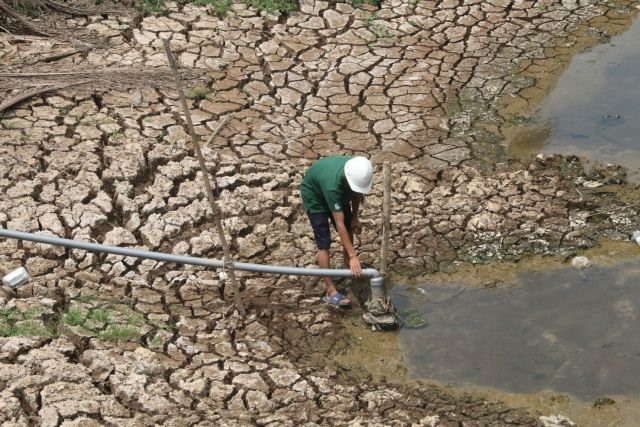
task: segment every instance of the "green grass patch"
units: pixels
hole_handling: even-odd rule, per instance
[[[14,308],[9,309],[1,308],[0,309],[0,321],[2,321],[8,323],[24,319],[22,314],[18,309]]]
[[[16,336],[33,337],[49,337],[79,334],[83,336],[94,336],[100,340],[107,341],[126,341],[139,340],[144,331],[149,330],[153,323],[148,320],[144,314],[137,312],[130,306],[122,303],[124,298],[119,298],[117,302],[110,302],[90,296],[74,299],[64,311],[53,311],[52,307],[40,306],[33,306],[23,311],[17,308],[0,308],[0,337]],[[170,322],[166,324],[154,325],[158,330],[152,344],[159,347],[166,341],[167,331],[170,338],[175,326]],[[87,302],[79,302],[80,299]]]
[[[40,16],[41,10],[39,6],[37,1],[29,0],[20,0],[9,5],[13,6],[17,12],[24,16],[30,17],[32,18]]]
[[[138,329],[127,325],[109,325],[105,330],[98,333],[97,338],[104,341],[128,341],[138,335]]]
[[[167,130],[163,129],[159,135],[155,138],[157,143],[162,143],[165,137],[169,135]]]
[[[371,30],[375,35],[378,39],[390,39],[394,37],[391,33],[388,28],[383,25],[375,25],[375,24],[371,26]]]
[[[49,337],[54,335],[52,331],[39,321],[22,321],[14,325],[0,325],[0,336],[7,337]]]
[[[278,11],[284,14],[287,14],[298,9],[298,5],[297,1],[293,0],[244,0],[245,4],[246,4],[260,11],[265,11],[271,13]]]
[[[115,130],[110,133],[108,138],[109,140],[110,141],[117,142],[123,135],[121,131],[119,130]]]
[[[134,311],[127,305],[95,300],[91,304],[93,307],[74,305],[70,306],[64,313],[61,313],[60,322],[70,327],[76,327],[80,328],[85,332],[95,336],[100,340],[107,341],[127,341],[140,335],[140,328],[144,326],[145,320],[143,315]]]
[[[73,308],[68,309],[66,313],[64,313],[63,318],[63,322],[68,325],[73,326],[81,326],[85,323],[86,319],[84,314],[80,308]]]
[[[355,7],[359,7],[366,4],[375,6],[379,6],[379,0],[352,0],[352,2],[351,4]]]
[[[161,337],[157,334],[149,341],[149,345],[153,347],[159,347],[161,346],[163,342]]]
[[[16,129],[18,129],[17,125],[15,124],[10,119],[8,120],[3,120],[0,122],[3,126],[4,127],[9,130]]]
[[[148,13],[162,13],[166,11],[165,4],[165,0],[137,0],[135,4],[137,8],[143,12]]]
[[[81,294],[76,297],[72,300],[76,303],[92,303],[100,301],[96,296],[92,295]]]
[[[376,21],[379,19],[379,15],[377,11],[376,11],[367,19],[365,24],[368,29],[375,35],[377,39],[376,41],[386,39],[393,38],[392,34],[386,26]]]
[[[203,100],[206,98],[210,91],[206,88],[198,87],[199,88],[195,88],[188,90],[186,94],[187,98],[197,100]]]
[[[41,321],[33,320],[25,320],[16,323],[11,329],[11,336],[22,336],[31,337],[35,336],[42,337],[49,337],[54,335],[53,331],[46,327]]]
[[[44,310],[36,308],[31,308],[23,312],[16,308],[9,309],[0,309],[0,336],[6,337],[10,336],[47,337],[54,335],[53,330],[45,325],[40,318]]]
[[[0,322],[0,337],[5,337],[12,336],[11,333],[11,326],[6,324],[2,322]]]
[[[58,109],[60,115],[65,116],[74,108],[74,105],[70,104],[70,105],[63,106]]]
[[[367,27],[370,27],[374,21],[378,19],[378,13],[377,11],[373,13],[367,18],[366,23]]]
[[[224,16],[229,10],[231,6],[231,0],[194,0],[190,2],[198,6],[205,6],[210,5],[212,6],[212,10],[214,14],[220,17]]]
[[[96,308],[89,311],[88,316],[87,314],[87,319],[94,321],[103,323],[107,323],[109,320],[109,316],[106,310],[100,308]]]
[[[9,309],[4,308],[0,308],[0,321],[4,320],[6,322],[14,322],[24,320],[32,320],[39,319],[45,311],[42,307],[31,307],[24,311],[18,310],[20,309],[14,307]]]
[[[299,6],[297,0],[243,0],[245,4],[260,11],[265,11],[270,13],[279,12],[283,14],[288,14],[293,11],[298,10]],[[193,4],[199,6],[211,6],[210,13],[222,17],[228,13],[232,5],[232,0],[177,0],[180,5]],[[165,0],[136,0],[135,6],[144,13],[158,13],[162,14],[167,12]],[[354,5],[358,2],[358,4],[378,4],[376,0],[354,0]]]
[[[127,323],[137,326],[141,326],[145,324],[145,319],[143,315],[139,313],[135,312],[137,313],[131,313],[127,318]]]

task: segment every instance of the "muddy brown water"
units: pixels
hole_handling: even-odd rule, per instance
[[[556,86],[541,104],[536,113],[509,143],[508,151],[512,156],[520,158],[532,156],[541,152],[579,155],[594,161],[620,164],[628,168],[630,180],[640,183],[640,19],[636,18],[632,26],[625,32],[602,44],[574,56],[569,67],[560,78]]]

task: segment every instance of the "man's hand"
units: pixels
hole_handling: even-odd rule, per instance
[[[358,235],[361,234],[362,230],[362,227],[360,222],[358,218],[356,217],[355,217],[351,219],[351,229],[353,233]]]
[[[353,272],[356,277],[362,277],[362,267],[358,255],[353,255],[355,256],[350,257],[349,262],[350,266],[350,270]]]

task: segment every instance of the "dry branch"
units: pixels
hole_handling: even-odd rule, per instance
[[[152,70],[148,70],[137,68],[107,68],[98,70],[92,69],[72,71],[50,72],[32,72],[28,73],[12,72],[0,73],[0,112],[32,97],[59,90],[73,86],[77,90],[97,90],[101,91],[113,89],[127,90],[138,87],[175,88],[175,83],[171,73],[167,68]],[[190,74],[186,73],[189,78],[194,78],[199,75],[194,72]],[[2,92],[6,93],[3,100]]]
[[[93,83],[92,89],[104,89],[127,88],[142,86],[149,86],[165,88],[174,88],[174,82],[170,71],[166,68],[147,70],[134,67],[129,68],[110,68],[52,72],[47,71],[21,72],[10,72],[0,73],[0,90],[26,89],[36,86],[64,84]],[[190,78],[198,77],[198,73],[194,72],[186,75]]]
[[[16,34],[31,33],[49,37],[56,37],[64,39],[68,39],[70,35],[61,30],[57,30],[55,25],[37,24],[28,17],[21,13],[21,9],[26,10],[39,11],[40,18],[47,17],[47,12],[51,15],[59,14],[75,16],[88,16],[107,13],[112,14],[122,14],[122,11],[114,10],[107,10],[103,8],[83,8],[52,0],[0,0],[0,27],[3,31],[12,35]]]
[[[72,49],[74,50],[69,50],[45,56],[34,60],[25,64],[26,65],[32,65],[41,62],[52,62],[72,56],[83,51],[76,49]]]
[[[45,6],[63,13],[74,16],[88,16],[101,12],[97,10],[86,9],[75,7],[73,7],[50,0],[40,0]]]
[[[209,40],[211,41],[207,41],[200,44],[191,44],[181,47],[177,48],[173,50],[174,54],[176,54],[181,53],[190,49],[203,48],[201,47],[214,46],[219,47],[223,45],[225,43],[219,40]]]
[[[0,99],[0,113],[17,104],[24,101],[36,96],[42,95],[46,93],[63,89],[75,85],[72,83],[68,84],[51,86],[43,86],[22,91],[15,94],[10,94],[5,96],[4,98]],[[78,85],[84,82],[79,82]]]
[[[227,122],[231,119],[232,115],[227,115],[227,117],[226,115],[220,124],[219,124],[210,136],[204,146],[208,146],[218,134],[224,126],[226,126]]]

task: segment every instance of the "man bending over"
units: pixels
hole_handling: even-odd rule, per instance
[[[353,233],[360,234],[362,229],[359,219],[359,209],[364,195],[371,190],[373,178],[373,168],[371,162],[364,157],[338,156],[323,157],[309,167],[304,176],[300,189],[304,208],[309,218],[318,250],[317,259],[320,268],[330,268],[330,245],[331,241],[329,223],[331,221],[339,236],[344,250],[344,264],[359,278],[362,274],[362,266],[353,245]],[[323,298],[325,303],[345,308],[351,307],[351,301],[338,291],[331,277],[324,277],[326,292]]]

